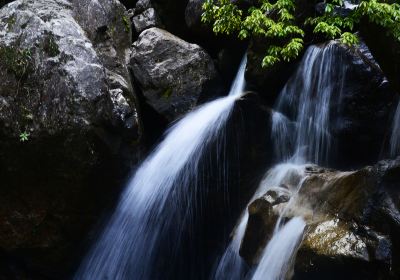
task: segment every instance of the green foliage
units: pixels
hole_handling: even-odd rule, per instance
[[[125,30],[127,33],[130,32],[130,23],[129,19],[126,15],[122,15],[122,20]]]
[[[19,137],[21,142],[24,142],[29,140],[29,138],[30,134],[25,131],[23,132],[19,135]]]
[[[351,46],[358,43],[358,38],[354,31],[356,25],[364,18],[385,28],[391,36],[400,42],[400,5],[395,3],[389,5],[386,0],[361,0],[359,5],[353,10],[345,15],[338,13],[338,8],[344,7],[344,0],[325,0],[325,10],[322,15],[309,18],[301,22],[296,16],[296,0],[261,0],[255,1],[256,5],[245,10],[239,9],[240,0],[233,3],[229,0],[206,0],[203,5],[202,22],[211,23],[216,34],[231,34],[236,33],[241,40],[251,37],[261,37],[268,38],[271,43],[268,47],[262,63],[262,67],[269,67],[280,61],[289,61],[297,57],[303,48],[304,27],[308,25],[313,27],[313,32],[324,36],[328,39],[338,39],[344,44]]]
[[[223,34],[230,34],[239,30],[242,22],[242,11],[234,4],[229,1],[231,0],[219,0],[219,5],[214,5],[212,0],[208,0],[203,4],[204,12],[202,19],[205,21],[214,21],[213,30],[216,34],[222,33]]]

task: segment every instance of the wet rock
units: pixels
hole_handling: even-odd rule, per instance
[[[265,200],[271,204],[271,206],[274,206],[281,203],[288,202],[290,198],[290,191],[289,191],[287,186],[285,185],[284,185],[280,187],[276,187],[272,188],[266,192],[266,193],[263,197]]]
[[[241,244],[240,255],[250,264],[258,263],[259,258],[265,247],[265,246],[272,236],[277,220],[279,216],[277,212],[273,210],[273,206],[283,203],[288,202],[290,198],[290,191],[284,187],[274,187],[269,190],[261,197],[253,201],[248,207],[249,216],[244,237]]]
[[[307,178],[303,181],[300,191],[286,212],[290,216],[303,216],[307,222],[308,226],[296,258],[294,279],[319,279],[323,278],[334,279],[341,277],[351,277],[351,279],[397,279],[400,272],[397,268],[400,260],[398,235],[400,231],[400,206],[399,199],[400,159],[389,161],[382,161],[373,166],[363,168],[357,171],[343,172],[311,166],[306,168]],[[256,263],[260,249],[265,247],[266,242],[270,237],[272,224],[275,225],[272,205],[275,201],[268,198],[268,194],[257,199],[252,209],[246,230],[246,235],[242,242],[241,252],[246,252],[242,256],[250,263]],[[257,224],[253,221],[251,215],[257,215]]]
[[[40,0],[36,1],[16,1],[0,9],[0,128],[0,161],[2,182],[0,208],[0,247],[10,259],[16,259],[30,271],[40,270],[47,278],[65,275],[72,270],[72,263],[81,253],[80,245],[106,206],[110,204],[128,171],[128,166],[140,157],[141,122],[138,115],[135,92],[132,87],[129,72],[125,64],[131,41],[129,27],[127,30],[124,20],[126,9],[117,1],[83,1]]]
[[[391,118],[397,104],[397,96],[390,86],[388,81],[366,45],[362,43],[356,48],[352,50],[340,44],[339,55],[342,56],[343,63],[346,68],[342,93],[338,101],[332,104],[332,115],[334,114],[338,117],[331,123],[332,135],[336,141],[335,149],[346,157],[333,157],[333,159],[339,167],[359,167],[363,165],[375,163],[380,157],[382,153],[382,142],[391,129]]]
[[[149,8],[142,13],[134,17],[133,17],[132,21],[136,32],[139,34],[144,30],[153,27],[159,27],[161,26],[161,22],[156,13],[155,9],[153,8]]]
[[[186,42],[166,31],[158,28],[151,28],[141,33],[138,40],[133,44],[130,65],[135,81],[137,81],[146,100],[156,111],[164,116],[171,121],[193,108],[202,94],[209,94],[217,88],[215,86],[218,82],[219,78],[213,62],[209,55],[200,47]]]
[[[302,244],[302,250],[310,250],[319,255],[323,255],[334,258],[352,258],[359,259],[363,261],[369,261],[369,256],[366,244],[360,236],[354,233],[348,228],[349,226],[338,219],[332,219],[317,224],[310,228]]]
[[[398,161],[383,161],[372,167],[367,167],[354,172],[339,172],[329,171],[319,175],[314,175],[305,181],[299,196],[303,197],[302,204],[308,204],[314,213],[312,219],[317,223],[312,223],[301,247],[296,261],[297,273],[303,277],[315,277],[312,275],[323,275],[328,272],[324,270],[334,271],[332,275],[337,277],[351,270],[353,275],[362,272],[355,279],[396,278],[399,272],[395,268],[399,259],[397,251],[398,243],[396,235],[399,229],[398,219],[399,215],[398,204],[386,203],[399,195],[399,190],[393,191],[393,186],[386,178],[393,176],[390,182],[398,176]],[[330,265],[325,262],[329,259]],[[364,270],[363,266],[369,268]]]

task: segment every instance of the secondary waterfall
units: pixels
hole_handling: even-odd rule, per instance
[[[304,180],[306,163],[316,163],[321,164],[328,163],[332,144],[330,126],[332,105],[340,105],[346,72],[346,67],[341,65],[341,56],[338,56],[337,45],[333,41],[325,46],[309,46],[296,72],[287,83],[278,98],[272,117],[272,138],[274,145],[275,156],[279,164],[270,169],[250,202],[264,193],[270,188],[284,184],[295,193],[300,186],[290,181],[294,176]],[[274,234],[264,251],[262,258],[252,278],[256,280],[263,279],[285,279],[288,265],[301,239],[305,226],[304,220],[300,217],[294,217],[286,224],[282,224],[278,221]],[[243,279],[251,277],[249,270],[239,254],[240,245],[244,235],[248,218],[247,207],[242,214],[231,241],[224,253],[217,263],[214,279]],[[336,114],[341,108],[336,108]],[[338,70],[337,64],[341,66]]]
[[[329,163],[329,154],[331,150],[331,141],[330,122],[332,102],[336,102],[337,106],[340,104],[346,72],[346,67],[341,67],[339,72],[335,66],[340,63],[336,51],[337,45],[333,42],[324,47],[312,46],[308,48],[297,71],[287,84],[281,93],[276,108],[279,113],[285,111],[294,115],[296,124],[295,135],[295,142],[293,148],[293,155],[288,161],[303,163],[309,162],[323,164]],[[254,280],[266,279],[270,280],[285,279],[292,259],[299,242],[301,241],[303,232],[306,225],[304,220],[300,217],[294,217],[286,224],[281,224],[285,213],[296,198],[296,194],[301,187],[301,181],[286,207],[280,215],[274,234],[264,251],[259,264],[252,278]],[[284,132],[289,130],[281,128],[278,134],[273,134],[275,145],[288,142],[291,137],[289,131],[285,137]],[[273,118],[273,126],[282,126],[282,118]]]
[[[283,143],[293,143],[291,156],[297,155],[291,159],[299,163],[310,162],[318,164],[326,164],[329,160],[329,154],[332,143],[330,128],[331,108],[333,104],[340,105],[344,80],[346,73],[346,67],[341,65],[341,58],[337,51],[338,46],[333,41],[327,45],[322,47],[318,46],[310,46],[307,50],[296,72],[287,83],[279,96],[275,110],[280,113],[286,115],[295,122],[296,126],[294,133],[287,129],[287,135],[277,134],[273,134],[279,146]],[[282,122],[281,118],[273,118],[273,127]],[[335,65],[340,65],[339,69]]]
[[[178,251],[183,225],[190,222],[195,205],[190,205],[190,196],[193,192],[186,189],[191,181],[196,181],[199,162],[202,156],[206,152],[208,145],[223,134],[224,126],[232,110],[235,100],[243,93],[246,58],[244,58],[228,96],[208,103],[194,110],[168,130],[164,140],[148,157],[141,165],[123,193],[119,204],[98,240],[83,262],[75,278],[87,280],[114,279],[155,279],[154,270],[157,269],[160,247],[164,242],[168,242],[170,251]]]

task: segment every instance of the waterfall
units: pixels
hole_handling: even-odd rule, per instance
[[[247,271],[245,263],[240,256],[239,253],[241,242],[244,236],[248,217],[247,205],[241,216],[240,220],[233,237],[230,243],[218,263],[214,276],[214,280],[220,280],[227,279],[225,280],[243,279]],[[270,188],[282,185],[283,184],[287,186],[291,189],[294,189],[298,184],[300,179],[304,177],[305,169],[305,165],[300,165],[289,163],[281,163],[269,170],[267,174],[260,184],[258,188],[250,201],[251,202],[256,198],[267,192]]]
[[[390,140],[390,155],[391,157],[395,157],[399,155],[400,153],[400,102],[399,102],[395,113],[392,125],[392,130]]]
[[[310,46],[307,50],[296,72],[290,79],[280,94],[275,110],[280,113],[285,114],[292,115],[293,120],[296,124],[293,149],[296,156],[294,160],[300,163],[309,162],[320,164],[324,164],[328,162],[329,158],[329,152],[332,145],[330,127],[330,122],[332,102],[340,104],[346,68],[341,65],[341,58],[337,51],[337,45],[333,42],[324,47],[314,46]],[[277,143],[282,144],[280,141],[282,136],[274,133]],[[282,120],[278,118],[273,118],[273,126]],[[289,134],[286,139],[292,138]],[[338,70],[337,64],[341,67]]]
[[[342,64],[341,56],[336,43],[332,42],[324,46],[309,46],[296,72],[289,80],[279,95],[272,117],[272,134],[275,156],[279,164],[270,169],[249,204],[256,198],[264,194],[269,188],[285,184],[296,193],[301,184],[298,180],[303,180],[305,176],[305,163],[312,163],[323,164],[328,163],[332,145],[330,120],[333,113],[340,113],[340,103],[343,96],[343,87],[347,69]],[[301,239],[306,223],[301,217],[294,217],[287,224],[282,224],[285,214],[295,198],[293,193],[291,200],[280,215],[273,236],[263,252],[260,262],[253,275],[253,279],[269,279],[273,280],[285,279],[289,264]],[[217,264],[214,279],[244,279],[250,277],[247,266],[238,253],[244,235],[248,218],[247,206],[240,218],[231,241]],[[289,182],[297,176],[297,183]],[[332,112],[334,106],[336,111]]]
[[[251,280],[269,280],[286,279],[288,269],[295,251],[302,237],[303,232],[306,225],[305,221],[299,217],[295,217],[280,228],[278,230],[274,235],[268,244],[261,260]]]
[[[331,150],[331,141],[330,122],[332,102],[339,106],[341,101],[343,88],[346,72],[346,68],[341,65],[340,56],[337,56],[337,45],[331,41],[326,47],[310,46],[306,52],[295,74],[287,83],[281,93],[277,102],[276,111],[281,112],[286,110],[288,114],[293,114],[296,123],[295,136],[295,143],[292,157],[288,160],[294,163],[304,163],[309,162],[321,164],[329,162],[329,154]],[[295,200],[298,191],[302,183],[300,183],[295,192],[281,214],[277,222],[274,233],[263,253],[261,260],[252,278],[253,280],[266,279],[271,280],[286,279],[288,270],[298,244],[301,240],[306,223],[301,217],[294,217],[286,224],[282,224],[284,216]],[[273,117],[273,127],[282,127],[272,135],[275,145],[280,145],[289,143],[287,139],[291,139],[290,131],[282,125],[288,121],[282,121],[283,117]],[[281,160],[285,160],[286,154],[281,152]],[[336,65],[340,65],[339,71]],[[336,113],[340,111],[338,107]]]
[[[183,226],[190,221],[195,206],[191,205],[189,195],[194,192],[187,189],[191,181],[196,181],[199,162],[202,156],[206,151],[209,144],[216,140],[223,132],[225,124],[232,110],[235,100],[243,93],[246,57],[244,57],[228,96],[208,103],[190,113],[168,130],[164,140],[155,149],[141,165],[122,194],[119,204],[98,240],[84,260],[74,279],[94,280],[107,279],[154,279],[162,243],[168,242],[170,251],[178,251]]]

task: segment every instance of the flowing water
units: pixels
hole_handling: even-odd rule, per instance
[[[337,46],[334,42],[323,47],[313,46],[308,48],[297,71],[284,88],[277,102],[276,111],[286,111],[294,116],[294,120],[296,124],[295,137],[291,136],[291,132],[281,123],[289,123],[285,120],[281,121],[283,117],[273,117],[273,127],[281,127],[277,133],[272,135],[276,145],[289,143],[287,139],[295,139],[292,149],[293,153],[289,161],[300,164],[308,162],[320,164],[328,164],[332,144],[331,133],[332,102],[336,102],[335,106],[340,104],[347,67],[342,67],[337,71],[340,58],[337,54]],[[297,247],[301,240],[306,223],[301,217],[293,217],[286,225],[282,223],[287,210],[290,208],[305,177],[303,176],[301,181],[297,187],[290,200],[278,219],[274,234],[264,251],[259,264],[252,278],[254,280],[266,279],[270,280],[285,279]],[[281,152],[282,160],[286,160],[288,148],[283,152]]]
[[[292,157],[293,153],[292,148],[293,144],[292,143],[294,134],[293,131],[293,123],[285,116],[281,112],[274,111],[272,115],[272,131],[271,131],[273,138],[274,150],[275,156],[278,161],[288,161]]]
[[[279,163],[269,171],[250,202],[264,194],[269,188],[285,184],[293,193],[291,200],[295,199],[295,194],[305,176],[305,163],[311,163],[324,164],[328,163],[332,145],[331,132],[332,114],[339,112],[340,106],[332,113],[332,105],[340,105],[346,72],[346,67],[341,65],[341,58],[338,54],[336,44],[332,42],[325,46],[310,46],[306,52],[296,72],[287,83],[278,98],[272,117],[272,138],[274,145],[275,157]],[[269,279],[273,280],[285,279],[291,260],[300,241],[306,224],[301,217],[295,217],[285,224],[281,223],[287,211],[283,210],[277,223],[273,236],[264,251],[260,262],[251,279]],[[239,255],[240,245],[245,232],[248,218],[247,207],[243,212],[230,243],[219,261],[213,279],[245,279],[251,276],[249,269]],[[292,177],[297,177],[297,181],[289,182]],[[288,203],[288,207],[292,204]]]
[[[223,255],[220,259],[215,272],[214,279],[218,280],[227,279],[243,279],[247,272],[247,266],[239,254],[241,242],[244,236],[247,222],[249,215],[248,214],[247,207],[242,213],[240,220],[233,237]],[[300,180],[304,177],[305,171],[305,165],[301,165],[290,163],[283,163],[277,165],[270,170],[260,184],[254,195],[250,201],[251,202],[258,197],[266,193],[270,188],[284,185],[293,190],[296,188]]]
[[[289,135],[283,136],[278,134],[272,136],[277,138],[276,142],[280,144],[281,139],[293,139],[293,150],[295,157],[291,159],[299,163],[310,162],[318,164],[326,164],[329,160],[329,154],[332,145],[331,132],[332,103],[339,104],[342,96],[342,91],[346,73],[346,67],[341,65],[341,58],[338,54],[336,43],[331,43],[326,46],[310,46],[307,50],[296,72],[287,83],[280,94],[275,110],[280,113],[285,114],[292,118],[296,125],[295,133],[288,131]],[[273,118],[273,126],[282,121],[281,118]],[[340,68],[336,67],[338,64]]]
[[[295,252],[301,240],[304,229],[306,225],[305,221],[300,217],[295,217],[281,227],[279,229],[273,236],[268,244],[257,268],[251,280],[267,280],[286,279],[287,273],[293,258]]]
[[[207,154],[209,145],[224,135],[224,129],[236,99],[240,97],[243,91],[246,60],[244,58],[228,96],[208,103],[191,112],[187,116],[170,128],[163,141],[144,162],[139,168],[121,197],[121,201],[105,229],[76,274],[76,279],[163,279],[163,269],[178,251],[184,228],[191,223],[199,199],[194,191],[187,189],[191,182],[198,181],[199,164],[203,155]],[[269,170],[249,203],[264,194],[271,188],[283,185],[292,191],[292,198],[281,212],[272,237],[264,250],[258,266],[252,271],[239,256],[240,245],[245,233],[248,216],[247,207],[243,212],[233,233],[231,241],[217,263],[212,278],[220,280],[227,279],[232,280],[249,278],[256,279],[285,279],[302,236],[306,223],[301,217],[293,217],[285,224],[287,209],[291,205],[302,182],[306,176],[306,163],[328,164],[332,148],[331,130],[332,116],[340,111],[340,105],[346,72],[346,66],[342,67],[335,42],[324,46],[312,46],[308,48],[298,69],[285,86],[278,99],[272,117],[272,138],[277,165]],[[161,248],[171,251],[167,259],[160,254]],[[400,144],[392,137],[391,146],[397,151]],[[400,126],[400,108],[395,117],[399,119],[393,126]]]
[[[244,58],[228,96],[208,103],[196,109],[170,128],[161,144],[157,147],[141,165],[121,196],[120,202],[97,242],[84,260],[75,278],[87,280],[114,279],[154,279],[158,263],[166,260],[160,260],[160,248],[166,242],[170,244],[169,249],[173,251],[179,251],[179,245],[184,225],[190,222],[194,206],[189,203],[194,200],[187,196],[195,192],[185,189],[192,181],[196,181],[199,162],[202,156],[207,150],[208,145],[224,134],[224,127],[231,112],[236,99],[241,96],[244,86],[244,75],[246,63],[246,58]]]

